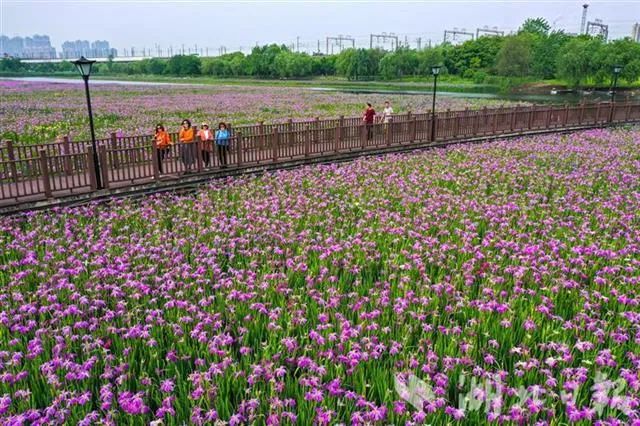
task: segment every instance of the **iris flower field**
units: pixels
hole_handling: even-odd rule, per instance
[[[214,181],[194,194],[170,194],[0,218],[0,420],[1,424],[211,425],[414,425],[423,424],[608,425],[640,425],[640,129],[627,128],[541,136],[360,159],[351,163],[313,166],[263,175]]]
[[[390,100],[396,112],[423,112],[431,108],[431,95],[359,94],[314,91],[305,88],[268,86],[128,85],[93,83],[91,87],[92,104],[97,138],[107,138],[112,131],[122,136],[133,136],[153,133],[156,123],[163,123],[169,131],[177,131],[183,119],[187,118],[197,125],[204,121],[214,125],[221,120],[235,125],[282,121],[289,119],[333,118],[343,115],[347,117],[361,114],[367,101],[381,111],[385,100]],[[51,83],[26,81],[0,80],[0,138],[16,140],[24,144],[50,142],[66,134],[73,140],[89,139],[89,132],[85,95],[82,85],[69,83]],[[515,103],[479,98],[454,98],[442,96],[438,100],[437,109],[458,109],[510,105]]]

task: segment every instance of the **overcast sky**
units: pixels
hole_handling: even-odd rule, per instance
[[[261,1],[229,2],[205,0],[188,1],[64,0],[0,0],[0,33],[11,36],[19,35],[48,34],[57,50],[65,40],[87,39],[91,41],[98,39],[108,40],[115,48],[154,48],[157,44],[164,49],[172,45],[175,53],[184,42],[186,48],[207,47],[212,51],[223,45],[230,51],[270,42],[292,44],[300,37],[301,50],[317,49],[317,40],[321,40],[321,49],[325,51],[325,37],[343,34],[355,37],[358,45],[368,45],[370,33],[394,32],[414,45],[420,36],[423,44],[429,39],[439,43],[443,39],[443,30],[456,28],[474,32],[477,27],[496,27],[507,32],[514,30],[528,17],[544,17],[557,28],[570,32],[579,32],[583,1],[369,1]],[[589,1],[588,20],[600,19],[609,26],[610,37],[616,38],[630,34],[633,22],[640,22],[640,0],[630,1]]]

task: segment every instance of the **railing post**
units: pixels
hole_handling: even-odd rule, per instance
[[[310,138],[311,140],[310,132],[310,128],[308,124],[305,125],[305,130],[303,134],[304,140],[304,155],[307,159],[310,155]]]
[[[533,121],[535,110],[535,106],[531,106],[529,109],[528,121],[528,125],[527,130],[531,130],[533,126]]]
[[[278,132],[277,127],[274,127],[273,133],[272,136],[272,160],[275,164],[278,160],[278,152],[279,136]]]
[[[580,105],[580,110],[578,124],[581,125],[583,121],[585,109],[585,103],[583,100]]]
[[[366,123],[364,122],[361,123],[360,129],[361,149],[364,150],[366,149],[367,139],[367,134]]]
[[[339,118],[337,129],[337,134],[336,151],[338,151],[340,146],[341,146],[343,139],[343,135],[344,117],[342,114]]]
[[[71,154],[70,149],[69,140],[68,136],[64,136],[62,141],[62,145],[64,153],[63,162],[64,171],[66,175],[70,175],[72,172],[71,161],[71,157],[68,156]]]
[[[550,106],[547,110],[545,117],[545,129],[549,129],[550,127],[550,122],[551,114],[553,110],[553,106]]]
[[[389,147],[392,145],[392,133],[393,117],[389,117],[389,119],[388,123],[383,124],[385,132],[386,145]]]
[[[601,102],[598,102],[597,105],[595,117],[593,125],[598,123],[600,118]]]
[[[289,118],[286,123],[286,134],[285,138],[284,143],[288,146],[292,145],[292,138],[293,136],[291,132],[292,132],[292,125],[293,121],[292,118]]]
[[[479,116],[478,112],[474,112],[473,116],[472,117],[472,135],[475,136],[477,135],[478,131],[478,126]]]
[[[102,145],[99,145],[98,150],[99,161],[101,166],[100,169],[103,187],[103,188],[108,189],[109,187],[109,180],[108,171],[109,169],[107,161],[107,155],[106,146]]]
[[[611,102],[610,112],[609,117],[609,122],[610,124],[614,122],[615,112],[615,107],[616,103],[615,102]]]
[[[97,191],[97,179],[95,173],[95,169],[94,152],[92,146],[88,146],[86,152],[88,165],[88,169],[90,186],[92,191]]]
[[[160,176],[160,165],[158,155],[157,141],[155,140],[156,139],[152,140],[152,160],[153,172],[154,180],[159,180]]]
[[[236,147],[237,163],[238,167],[242,166],[243,162],[243,158],[242,139],[242,132],[238,131],[236,135]]]
[[[632,103],[633,102],[629,101],[627,103],[625,114],[625,121],[628,121],[630,117],[631,113]]]
[[[319,136],[321,136],[319,117],[315,117],[313,122],[313,126],[315,130],[315,141],[316,143],[319,139],[322,142],[324,142],[324,138]],[[322,152],[326,151],[325,150],[323,146]]]
[[[510,131],[513,132],[515,128],[516,119],[519,108],[517,105],[515,108],[511,108],[510,127]]]
[[[492,130],[492,134],[495,135],[497,131],[497,122],[498,112],[496,112],[501,110],[501,108],[500,108],[497,110],[493,110]]]
[[[259,150],[260,150],[266,147],[266,138],[264,132],[264,121],[259,121],[258,124],[258,130],[259,140],[258,138],[259,144]]]
[[[414,116],[411,117],[410,126],[410,134],[409,136],[410,142],[414,142],[415,141],[417,137],[416,134],[417,130],[417,126],[416,117]]]
[[[120,168],[119,167],[119,159],[117,154],[118,145],[118,141],[117,134],[113,131],[110,135],[110,139],[112,154],[112,165],[114,169]]]
[[[15,159],[15,154],[12,140],[7,140],[6,143],[10,170],[12,179],[17,183],[18,181],[18,177],[16,164]]]
[[[40,166],[42,175],[44,191],[46,198],[50,198],[52,197],[50,177],[47,158],[46,149],[40,149],[39,154]]]

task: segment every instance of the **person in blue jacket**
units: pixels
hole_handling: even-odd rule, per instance
[[[219,163],[222,168],[226,168],[227,164],[227,159],[229,148],[229,144],[231,135],[225,123],[220,121],[218,128],[215,133],[215,140],[216,148],[218,155]]]

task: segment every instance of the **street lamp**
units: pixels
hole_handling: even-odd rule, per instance
[[[86,59],[83,55],[81,58],[73,62],[79,72],[84,80],[88,111],[92,145],[97,189],[103,189],[98,156],[93,119],[89,89],[88,81],[92,70],[92,66],[97,61]]]
[[[613,86],[611,92],[611,104],[609,122],[612,122],[613,120],[614,104],[617,85],[618,77],[621,72],[623,67],[620,65],[614,65],[613,70],[614,77]]]
[[[433,91],[432,110],[432,116],[431,137],[431,141],[435,141],[435,132],[436,124],[435,120],[436,102],[437,78],[439,74],[441,66],[439,65],[435,65],[431,67],[432,74],[434,77]]]
[[[615,99],[617,84],[618,77],[621,72],[623,67],[620,65],[615,65],[613,68],[614,79],[613,83],[613,87],[611,93],[611,102],[613,103]]]

